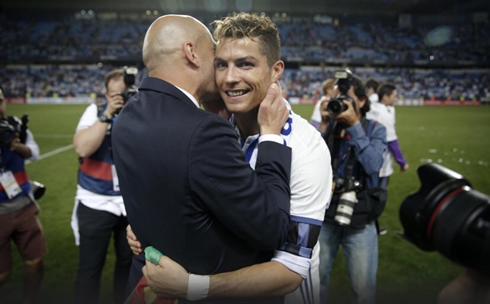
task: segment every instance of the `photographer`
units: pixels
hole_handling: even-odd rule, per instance
[[[71,225],[74,231],[76,243],[79,247],[79,266],[77,274],[75,290],[75,303],[97,303],[101,276],[111,235],[114,234],[116,253],[116,263],[114,273],[113,297],[114,303],[123,303],[125,287],[130,268],[132,255],[126,241],[126,227],[128,223],[125,209],[119,187],[117,175],[113,162],[111,142],[111,133],[116,114],[121,110],[125,102],[126,85],[124,79],[125,74],[123,70],[113,70],[105,76],[106,102],[98,106],[94,104],[89,105],[80,120],[74,138],[74,144],[81,161],[78,174],[78,183]]]
[[[378,174],[383,162],[383,154],[386,149],[386,129],[379,123],[364,118],[370,107],[370,103],[361,80],[352,74],[349,70],[336,72],[336,88],[338,95],[328,101],[324,101],[321,106],[322,120],[320,128],[331,152],[332,168],[334,176],[334,191],[331,203],[325,214],[325,219],[320,233],[321,257],[320,266],[322,303],[326,303],[329,275],[340,245],[342,245],[351,284],[354,294],[354,303],[374,303],[375,299],[376,279],[378,252],[377,233],[374,222],[383,210],[386,192],[378,187]]]
[[[24,284],[23,303],[33,303],[44,273],[43,258],[46,253],[45,240],[41,224],[37,216],[39,210],[35,202],[28,177],[25,168],[25,159],[35,160],[39,155],[39,148],[33,137],[32,133],[27,129],[27,120],[20,122],[16,117],[6,116],[6,102],[3,90],[0,86],[0,145],[1,149],[0,164],[0,287],[10,276],[12,264],[11,249],[11,239],[15,242],[24,263]]]

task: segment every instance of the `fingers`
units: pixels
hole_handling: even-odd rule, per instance
[[[258,118],[258,122],[260,127],[260,131],[261,135],[270,134],[275,134],[279,135],[285,123],[288,118],[289,114],[287,107],[282,96],[280,86],[276,83],[272,83],[269,87],[266,95],[264,99],[261,103],[259,107]]]
[[[126,229],[127,231],[127,240],[131,250],[134,253],[132,254],[138,255],[142,253],[142,246],[140,242],[138,240],[136,236],[133,232],[130,225],[128,225]]]
[[[119,94],[114,94],[108,98],[108,106],[106,111],[110,112],[108,114],[112,115],[114,114],[123,107],[125,103],[123,97]]]

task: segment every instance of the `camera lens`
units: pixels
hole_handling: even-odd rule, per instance
[[[358,202],[356,194],[353,190],[342,194],[339,200],[339,202],[334,219],[339,225],[347,226],[350,225],[353,212],[354,212],[355,204]]]
[[[333,117],[337,116],[341,113],[347,108],[340,98],[339,99],[335,98],[330,100],[327,106],[327,110]]]
[[[404,228],[404,237],[421,249],[428,251],[435,250],[452,260],[460,264],[490,273],[490,227],[490,198],[486,195],[472,189],[471,184],[461,175],[441,166],[433,164],[428,164],[418,168],[418,174],[422,185],[420,189],[406,198],[400,208],[400,220]]]

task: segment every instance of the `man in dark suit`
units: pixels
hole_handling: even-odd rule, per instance
[[[291,152],[279,135],[289,115],[277,85],[272,85],[260,107],[258,118],[260,129],[259,150],[255,174],[248,164],[238,144],[234,130],[226,120],[198,108],[201,103],[208,103],[217,98],[213,64],[215,43],[208,29],[193,17],[170,15],[157,19],[150,27],[146,35],[143,48],[143,60],[151,76],[142,81],[138,92],[127,104],[119,116],[113,131],[114,157],[130,224],[144,247],[151,245],[170,257],[194,274],[209,274],[229,271],[270,260],[274,249],[285,241],[289,225],[290,196],[289,183]]]

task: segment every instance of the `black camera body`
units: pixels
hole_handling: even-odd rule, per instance
[[[399,211],[400,220],[404,229],[403,237],[422,250],[429,251],[436,250],[448,258],[460,264],[490,275],[490,197],[472,189],[471,184],[461,175],[437,164],[428,164],[418,168],[418,173],[421,184],[421,188],[416,192],[409,195],[403,202]]]
[[[338,88],[340,93],[341,94],[329,100],[327,107],[327,110],[332,117],[335,117],[347,110],[347,105],[343,102],[344,100],[350,102],[354,105],[354,108],[357,113],[357,108],[356,104],[352,98],[348,96],[348,92],[351,86],[351,78],[352,72],[348,69],[337,71],[335,73],[335,80],[336,78],[335,84]]]
[[[124,73],[124,81],[126,88],[121,94],[125,103],[133,96],[138,92],[138,90],[135,84],[136,76],[138,73],[138,69],[135,67],[129,67],[125,66],[123,69]]]
[[[14,116],[8,116],[0,119],[0,148],[10,148],[15,138],[19,136],[21,143],[25,143],[27,134],[27,125],[29,118],[27,114],[24,114],[20,120]]]
[[[341,193],[351,191],[356,191],[362,188],[360,182],[353,177],[344,179],[345,178],[336,177],[334,180],[335,187],[334,188],[334,192],[337,193]]]

